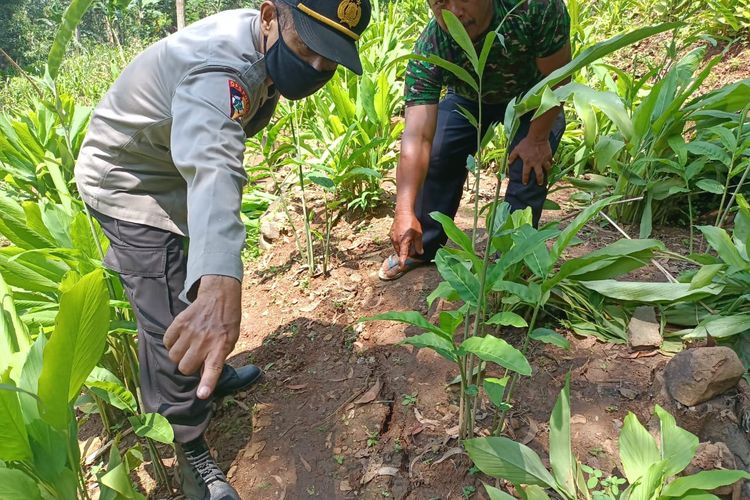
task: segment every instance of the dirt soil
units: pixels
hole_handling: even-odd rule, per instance
[[[229,362],[236,366],[251,362],[265,369],[265,380],[251,390],[223,400],[206,435],[223,470],[244,499],[435,499],[486,498],[481,481],[495,481],[473,471],[457,440],[458,386],[450,384],[457,374],[452,365],[430,351],[398,344],[406,337],[420,332],[393,322],[357,322],[360,318],[398,309],[428,312],[425,298],[441,281],[434,265],[418,269],[394,282],[384,283],[376,276],[380,264],[392,252],[388,238],[392,212],[384,208],[379,214],[340,220],[333,233],[331,273],[309,278],[287,226],[281,236],[260,258],[248,264],[243,289],[243,314],[240,339]],[[548,418],[567,373],[571,374],[572,436],[575,456],[588,466],[622,477],[617,460],[617,438],[625,416],[631,411],[646,425],[659,398],[659,375],[669,358],[658,351],[633,353],[628,346],[601,343],[592,338],[580,338],[558,327],[572,345],[569,351],[537,343],[528,355],[534,374],[520,383],[514,393],[507,434],[537,451],[547,466]],[[620,238],[620,233],[601,219],[594,219],[579,235],[585,243],[570,249],[569,256],[583,255]],[[733,50],[705,85],[705,91],[747,76],[748,51]],[[668,248],[685,255],[688,232],[677,227],[654,228],[653,237],[664,241]],[[563,211],[546,211],[542,222],[553,220],[571,221],[579,209],[562,189],[551,196]],[[466,192],[456,222],[464,231],[471,229],[471,193]],[[477,416],[478,434],[487,434],[493,425],[493,413],[484,401]],[[654,267],[646,267],[627,278],[663,282],[664,276]],[[141,469],[138,482],[155,498],[165,498],[164,491],[153,491],[153,479]],[[489,202],[495,187],[488,181],[482,186],[481,203]],[[676,274],[681,270],[664,261],[665,267]],[[518,345],[519,336],[509,335],[508,340]],[[644,43],[646,49],[664,41]],[[635,236],[637,228],[623,228]]]
[[[470,472],[470,462],[457,446],[458,385],[448,385],[457,374],[452,365],[428,350],[417,350],[397,343],[417,331],[392,322],[356,323],[359,318],[393,310],[426,310],[425,298],[440,281],[434,266],[417,269],[396,282],[384,283],[377,278],[377,269],[391,251],[387,238],[391,217],[383,214],[367,219],[342,220],[336,229],[333,247],[337,249],[330,275],[308,278],[290,237],[282,237],[264,257],[249,265],[244,285],[242,334],[230,362],[235,365],[251,362],[263,367],[267,376],[262,384],[222,403],[207,435],[220,464],[244,499],[356,498],[456,499],[476,491],[474,498],[485,498],[480,481],[489,479]],[[558,329],[573,343],[570,351],[538,344],[529,355],[535,373],[520,384],[513,398],[509,434],[546,456],[548,417],[567,373],[572,372],[573,439],[576,455],[584,462],[607,473],[617,473],[616,452],[618,431],[628,410],[647,422],[653,408],[653,376],[668,360],[656,351],[635,359],[628,348],[576,337]],[[586,243],[574,249],[576,254],[586,253],[619,237],[614,229],[597,220],[585,229]],[[564,190],[552,195],[565,211],[545,213],[546,220],[575,215]],[[471,228],[470,195],[467,191],[457,222],[462,229]],[[483,404],[478,414],[479,433],[487,433],[493,424],[491,410]],[[490,182],[482,191],[482,202],[489,201],[493,188]],[[646,269],[643,279],[659,279],[652,269]],[[682,242],[684,234],[665,239]]]

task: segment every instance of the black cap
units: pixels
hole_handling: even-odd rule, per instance
[[[311,50],[328,59],[348,68],[359,75],[363,73],[357,48],[355,43],[370,22],[371,8],[369,0],[281,0],[292,7],[293,17],[296,30],[302,40]]]

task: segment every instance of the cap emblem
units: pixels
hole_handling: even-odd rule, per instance
[[[361,0],[342,0],[339,5],[337,13],[342,24],[347,24],[350,28],[354,28],[360,21],[362,13],[361,4]]]

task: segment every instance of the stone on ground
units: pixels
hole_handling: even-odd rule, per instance
[[[699,444],[694,457],[690,464],[683,473],[685,475],[692,475],[704,471],[718,470],[727,469],[731,470],[737,468],[737,463],[733,454],[724,442],[703,442]],[[735,489],[739,490],[739,482],[719,488],[712,491],[715,495],[732,495]]]
[[[653,307],[641,306],[636,309],[632,317],[628,326],[630,344],[633,349],[654,348],[660,347],[662,343],[662,337],[660,333],[660,327],[657,321],[655,311]]]
[[[667,365],[664,373],[666,385],[669,393],[674,399],[686,406],[694,406],[704,402],[734,387],[745,372],[743,365],[734,351],[727,347],[706,347],[686,350],[676,355]]]

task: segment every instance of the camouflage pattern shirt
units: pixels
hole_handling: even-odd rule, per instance
[[[520,0],[524,4],[518,6],[506,17],[519,0],[494,0],[494,16],[488,31],[493,30],[505,19],[491,50],[485,70],[482,88],[484,103],[503,104],[524,93],[541,80],[543,76],[537,68],[536,58],[549,56],[561,49],[569,40],[570,18],[563,0]],[[409,60],[405,77],[405,101],[407,106],[438,103],[443,87],[468,98],[477,99],[476,91],[450,72],[430,63],[418,60]],[[474,70],[465,53],[447,32],[443,31],[433,17],[422,32],[415,46],[414,53],[425,56],[433,54],[461,66],[474,76]],[[483,35],[475,45],[478,54],[480,52],[484,39]]]

